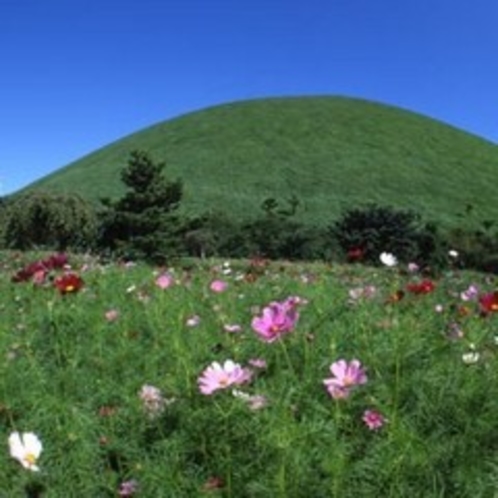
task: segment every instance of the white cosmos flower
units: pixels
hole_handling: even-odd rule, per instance
[[[380,260],[385,266],[392,267],[397,265],[397,259],[393,254],[385,252],[382,252],[380,256]]]
[[[42,451],[42,444],[36,434],[30,432],[20,435],[19,432],[12,432],[8,440],[10,451],[10,455],[21,463],[23,467],[32,471],[38,471],[40,470],[36,463]]]
[[[480,358],[480,354],[478,352],[474,351],[469,351],[471,352],[465,353],[462,355],[462,359],[465,364],[474,364],[478,362]]]
[[[476,347],[475,344],[471,343],[469,345],[469,352],[463,354],[462,357],[463,362],[467,364],[473,364],[478,362],[480,358],[480,354],[476,351]]]

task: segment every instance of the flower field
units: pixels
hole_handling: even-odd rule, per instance
[[[376,269],[359,265],[294,264],[263,261],[187,261],[164,269],[138,264],[105,264],[80,256],[1,253],[0,259],[1,323],[0,427],[5,449],[0,452],[0,497],[264,497],[495,497],[498,485],[498,284],[493,276],[467,272],[454,267],[437,276],[397,261],[395,255],[383,254]]]

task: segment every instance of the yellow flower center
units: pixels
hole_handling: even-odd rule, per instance
[[[219,382],[220,386],[225,387],[229,385],[229,377],[225,375],[219,379]]]
[[[345,387],[347,387],[351,386],[355,384],[353,377],[346,375],[343,380],[343,383]]]
[[[31,466],[35,464],[37,459],[35,455],[31,453],[29,453],[24,456],[24,459],[27,464]]]

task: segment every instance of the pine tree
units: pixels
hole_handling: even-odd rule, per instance
[[[114,202],[107,200],[102,200],[106,210],[102,213],[101,236],[101,245],[110,250],[117,256],[133,259],[144,259],[157,262],[164,261],[174,250],[176,237],[175,233],[178,227],[178,217],[176,213],[183,194],[183,185],[180,180],[168,181],[162,174],[166,163],[157,163],[144,151],[132,151],[127,166],[121,171],[121,180],[128,189],[122,198]]]

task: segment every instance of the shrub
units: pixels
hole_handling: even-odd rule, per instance
[[[96,214],[93,206],[75,194],[65,194],[39,191],[35,191],[21,196],[10,202],[3,209],[4,229],[3,234],[4,244],[7,248],[24,250],[37,248],[50,249],[61,251],[69,248],[75,250],[84,250],[92,247],[95,241],[97,222]]]
[[[459,227],[450,231],[447,236],[447,246],[457,251],[459,255],[458,262],[460,266],[481,271],[498,274],[498,231],[493,221],[487,221],[479,222],[474,220],[472,228],[464,227]]]
[[[406,261],[422,260],[428,263],[437,247],[438,234],[435,225],[428,224],[423,225],[418,214],[409,210],[401,210],[388,206],[379,206],[375,204],[370,204],[365,207],[355,208],[345,211],[340,218],[331,228],[331,232],[339,245],[345,253],[354,249],[360,249],[365,262],[378,262],[379,253],[388,252],[395,254],[398,259]]]
[[[266,258],[298,260],[309,259],[323,259],[327,253],[327,249],[331,239],[325,230],[312,226],[308,226],[294,218],[301,202],[293,195],[286,203],[285,207],[280,208],[279,202],[272,198],[264,200],[261,207],[264,213],[248,223],[243,224],[236,237],[240,239],[247,255],[253,255],[257,254]]]

